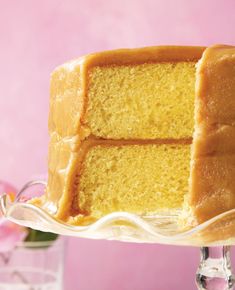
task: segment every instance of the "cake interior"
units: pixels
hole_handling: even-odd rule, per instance
[[[94,143],[86,153],[81,164],[78,169],[78,178],[73,207],[82,215],[97,218],[114,211],[124,211],[144,215],[150,215],[165,209],[176,209],[182,207],[184,197],[188,192],[188,184],[190,169],[190,150],[194,124],[195,72],[195,62],[186,62],[166,63],[149,63],[136,65],[102,66],[90,68],[88,74],[86,110],[83,121],[91,130],[91,138],[105,140],[102,145]],[[134,140],[134,144],[125,143],[126,140]]]
[[[190,149],[189,145],[164,145],[145,145],[105,146],[95,146],[87,153],[80,181],[79,190],[79,205],[80,213],[98,218],[103,215],[116,211],[125,211],[143,215],[148,215],[153,214],[162,209],[166,208],[179,208],[182,204],[184,196],[188,189]]]
[[[87,107],[85,119],[85,124],[90,128],[93,135],[107,139],[154,139],[159,138],[163,139],[170,138],[178,139],[191,137],[193,132],[194,122],[194,117],[195,62],[179,62],[177,63],[164,63],[146,64],[130,66],[111,66],[95,67],[90,69],[88,73],[88,78]]]

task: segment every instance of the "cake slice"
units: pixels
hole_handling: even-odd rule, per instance
[[[232,173],[234,169],[233,155],[234,143],[231,139],[234,123],[234,49],[229,47],[214,47],[206,50],[202,58],[203,47],[185,47],[163,46],[138,49],[120,50],[92,54],[65,64],[57,68],[52,74],[49,125],[50,135],[49,158],[49,173],[47,193],[38,203],[58,218],[66,222],[80,225],[89,224],[107,214],[116,211],[124,211],[146,216],[151,216],[159,212],[185,208],[195,223],[200,223],[218,213],[234,207],[235,188]],[[201,59],[196,73],[196,63]],[[195,99],[195,82],[197,86]]]

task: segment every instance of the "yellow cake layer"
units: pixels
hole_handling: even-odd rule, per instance
[[[161,209],[181,208],[184,196],[188,191],[189,168],[190,156],[190,145],[169,145],[161,145],[153,144],[151,145],[101,146],[96,146],[91,148],[86,155],[82,168],[79,172],[80,177],[79,181],[77,207],[80,213],[97,218],[109,213],[116,211],[125,211],[142,215],[147,214],[155,213]]]
[[[195,62],[189,62],[163,63],[155,63],[136,65],[132,66],[128,65],[116,66],[97,66],[90,69],[88,73],[89,78],[88,82],[87,103],[87,107],[84,119],[84,124],[90,128],[92,134],[99,137],[110,139],[144,139],[167,138],[174,138],[178,139],[192,136],[194,123],[195,75]]]

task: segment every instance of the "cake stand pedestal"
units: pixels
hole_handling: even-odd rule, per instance
[[[55,219],[45,208],[41,208],[27,202],[28,199],[39,194],[38,188],[34,189],[35,186],[39,187],[44,191],[46,185],[46,181],[31,181],[25,185],[17,195],[15,201],[11,202],[6,194],[0,195],[0,210],[6,218],[20,225],[43,231],[48,231],[63,235],[82,237],[97,239],[104,239],[124,241],[181,245],[202,246],[201,236],[208,232],[206,246],[201,247],[201,257],[199,266],[196,275],[196,283],[199,290],[232,290],[234,285],[235,280],[232,271],[230,256],[231,245],[235,244],[235,234],[233,222],[230,226],[229,230],[232,234],[229,240],[220,235],[219,241],[210,240],[210,234],[211,230],[219,231],[224,222],[225,227],[229,224],[225,222],[231,220],[235,220],[235,209],[229,211],[221,214],[187,231],[183,231],[179,227],[177,220],[177,213],[167,213],[152,217],[142,217],[132,214],[124,212],[120,212],[112,213],[104,217],[88,226],[75,226],[66,224]],[[35,195],[31,194],[35,189]]]
[[[234,287],[234,277],[232,271],[230,256],[230,246],[223,246],[219,247],[201,247],[201,257],[199,266],[196,275],[196,283],[199,290],[232,290]]]

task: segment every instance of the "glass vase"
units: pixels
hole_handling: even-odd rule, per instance
[[[63,290],[64,258],[64,240],[60,238],[55,241],[39,242],[24,242],[18,245],[12,251],[6,252],[0,252],[0,290]]]

